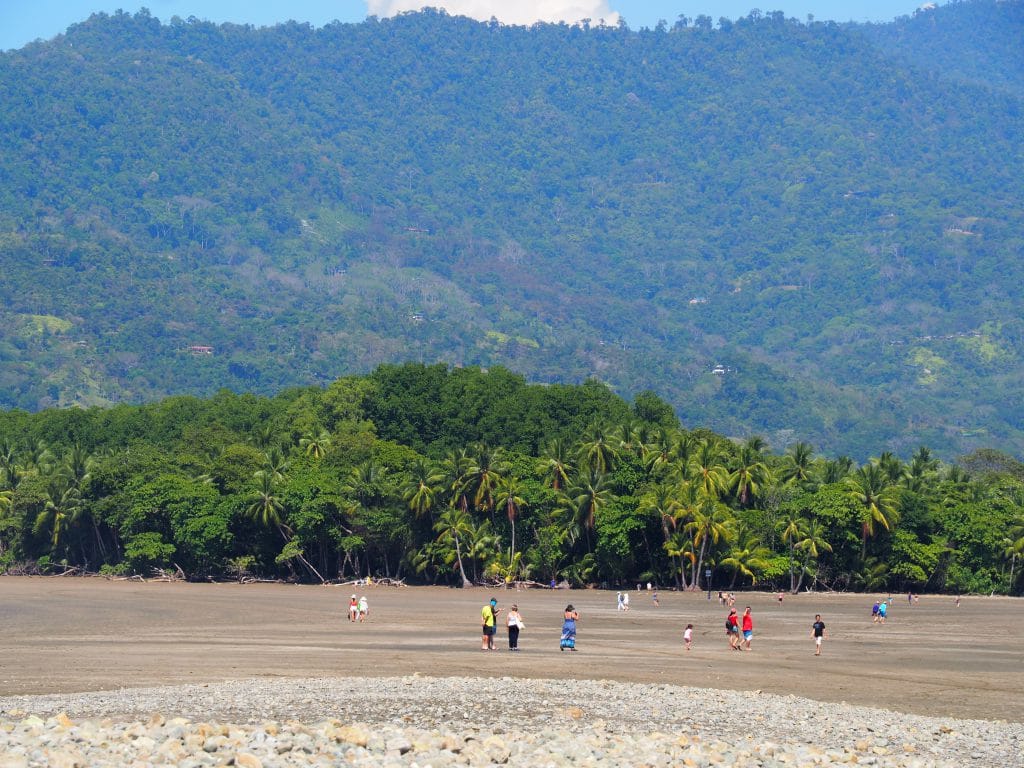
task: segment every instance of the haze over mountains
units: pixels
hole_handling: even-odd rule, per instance
[[[1024,174],[1024,3],[974,2],[945,6],[885,25],[803,24],[769,12],[718,25],[705,17],[657,30],[485,24],[431,12],[315,29],[297,23],[262,30],[132,15],[95,16],[54,40],[0,56],[0,406],[25,408],[149,400],[171,393],[205,394],[222,387],[266,393],[402,360],[508,367],[537,382],[600,378],[625,395],[651,388],[674,404],[684,422],[735,435],[764,434],[777,450],[798,439],[858,457],[884,446],[904,455],[922,442],[947,457],[984,445],[1024,452],[1022,273]]]

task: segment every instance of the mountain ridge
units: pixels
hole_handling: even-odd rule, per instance
[[[874,27],[796,23],[777,14],[752,15],[719,29],[696,26],[660,31],[539,25],[529,30],[427,13],[314,29],[297,23],[261,30],[177,20],[165,26],[147,14],[95,16],[56,40],[0,56],[0,80],[11,97],[0,115],[0,262],[4,272],[0,402],[8,408],[147,400],[172,392],[207,393],[223,386],[266,393],[400,360],[508,366],[537,381],[577,381],[596,376],[626,394],[653,388],[671,401],[685,422],[732,434],[765,433],[778,448],[794,435],[854,456],[881,443],[904,454],[923,441],[945,457],[991,443],[1020,454],[1024,445],[1020,390],[1019,254],[1022,114],[1013,87],[986,88],[894,60]],[[929,12],[977,15],[996,3],[966,3]],[[192,346],[213,346],[213,355],[191,354]]]

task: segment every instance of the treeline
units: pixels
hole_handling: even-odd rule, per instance
[[[337,380],[325,388],[291,388],[271,398],[222,392],[211,398],[173,397],[152,405],[0,413],[0,563],[7,572],[58,572],[70,568],[121,575],[179,568],[192,579],[257,576],[310,581],[386,576],[427,583],[458,584],[519,579],[566,580],[575,585],[645,581],[690,588],[719,587],[809,588],[1020,593],[1019,561],[1024,552],[1024,464],[998,451],[979,451],[953,464],[942,464],[922,446],[907,461],[885,452],[860,467],[849,458],[816,456],[810,444],[797,443],[776,454],[757,436],[740,442],[700,429],[683,428],[666,402],[647,391],[628,404],[601,384],[534,386],[507,371],[406,364]]]

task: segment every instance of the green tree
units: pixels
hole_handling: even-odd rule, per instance
[[[547,476],[550,487],[559,492],[568,485],[570,474],[573,470],[568,443],[560,438],[556,438],[546,443],[540,462],[541,471]]]
[[[318,460],[322,459],[330,448],[332,443],[332,438],[328,430],[322,429],[309,431],[301,437],[299,443],[300,448],[306,455]]]
[[[463,588],[472,586],[466,575],[462,557],[462,542],[471,539],[473,532],[472,520],[468,512],[458,507],[451,507],[441,514],[434,528],[438,535],[436,541],[450,550],[458,566]]]
[[[496,500],[498,507],[505,510],[511,529],[511,540],[509,562],[515,562],[516,548],[516,519],[521,509],[526,506],[526,501],[523,496],[524,491],[522,482],[516,478],[511,476],[500,478],[497,489]]]
[[[437,470],[431,462],[424,458],[420,458],[412,466],[409,473],[409,479],[403,490],[403,497],[411,511],[419,518],[431,512],[437,501],[437,496],[441,489],[441,483],[444,478],[443,473]]]
[[[781,481],[801,486],[811,481],[813,472],[813,460],[814,450],[812,446],[805,442],[799,442],[790,447],[783,459],[779,475]]]
[[[591,425],[579,448],[579,456],[580,464],[585,466],[593,473],[603,475],[611,471],[614,467],[617,456],[617,450],[615,446],[615,439],[600,425],[595,423]]]
[[[719,565],[733,569],[733,579],[730,585],[730,590],[734,588],[738,578],[749,578],[752,584],[757,584],[759,573],[767,567],[767,559],[771,556],[771,551],[761,543],[754,532],[742,525],[738,525],[732,535],[727,556],[720,561]]]
[[[46,498],[43,508],[36,517],[34,529],[36,533],[48,533],[52,552],[62,551],[67,559],[67,536],[73,525],[77,522],[81,506],[80,491],[64,475],[55,475],[47,482]]]
[[[898,521],[899,514],[897,492],[885,470],[878,463],[869,463],[856,471],[844,481],[849,497],[859,505],[861,528],[861,561],[865,560],[868,539],[874,537],[877,524],[888,530]]]

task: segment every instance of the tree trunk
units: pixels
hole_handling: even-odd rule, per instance
[[[789,566],[790,576],[790,593],[795,595],[798,591],[798,586],[796,582],[796,578],[794,568],[794,554],[795,550],[791,539],[790,544]]]
[[[459,570],[462,580],[462,588],[472,586],[466,576],[462,559],[459,540],[456,535],[455,540],[457,559]]]
[[[707,537],[705,536],[702,542],[695,572],[695,577],[692,583],[692,588],[696,591],[700,584],[699,580],[702,570],[704,557],[707,547]],[[710,589],[710,581],[706,586]]]

